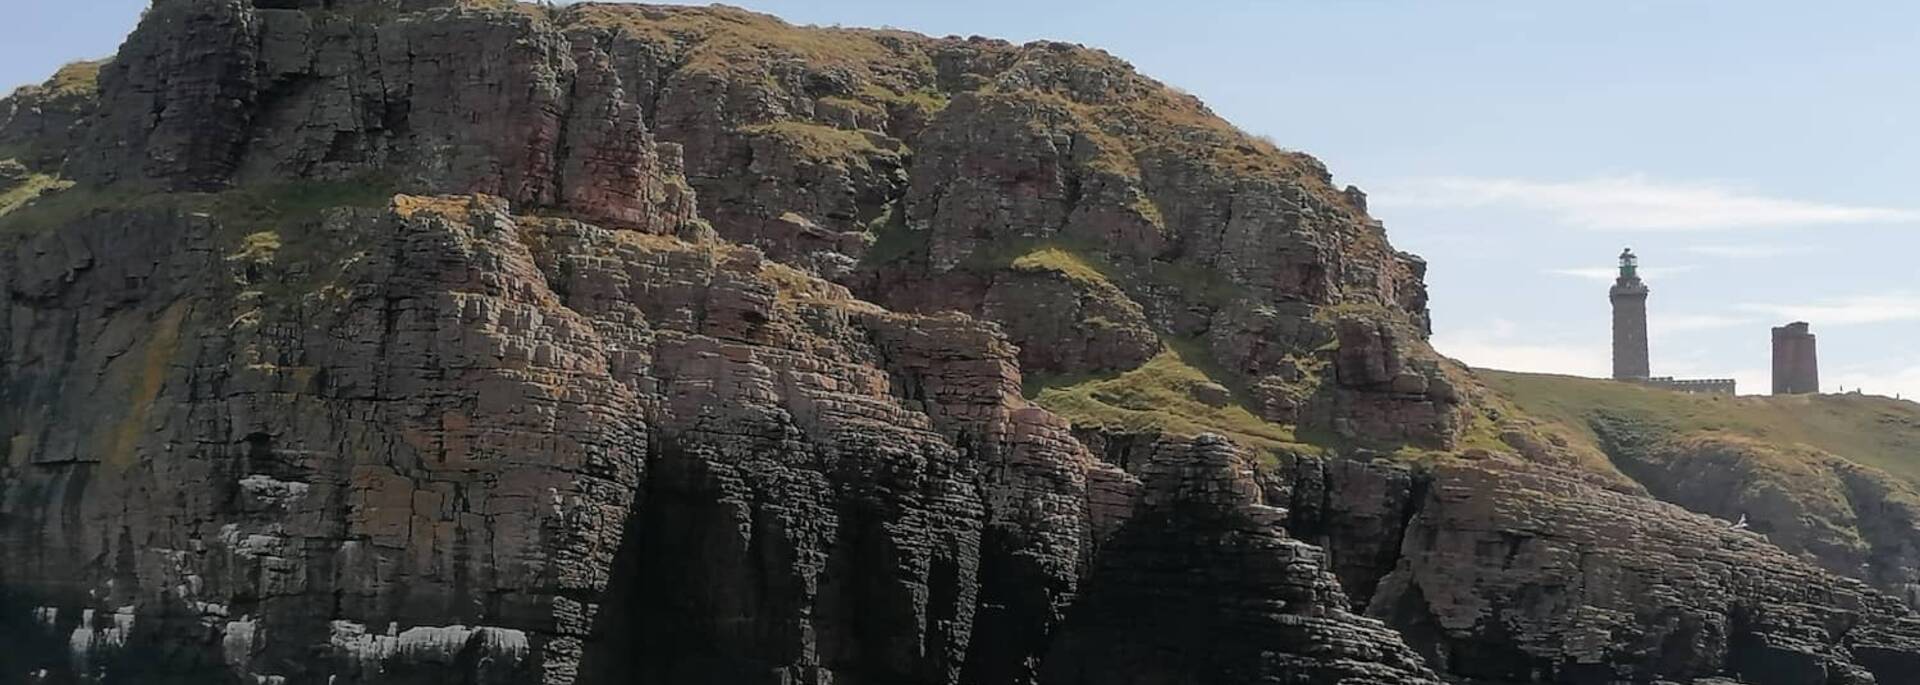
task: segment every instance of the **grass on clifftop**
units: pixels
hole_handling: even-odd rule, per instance
[[[14,93],[32,93],[48,99],[59,100],[92,96],[97,93],[99,74],[109,60],[73,61],[62,66],[44,82],[38,84],[23,86]]]
[[[1564,376],[1476,370],[1485,384],[1534,418],[1564,426],[1569,437],[1590,442],[1597,450],[1601,441],[1592,424],[1595,419],[1625,420],[1666,434],[1671,441],[1704,435],[1731,436],[1789,448],[1796,445],[1815,448],[1863,465],[1874,467],[1920,485],[1920,403],[1864,395],[1728,396],[1694,395],[1620,382]]]
[[[1034,382],[1027,390],[1037,404],[1081,426],[1097,426],[1118,432],[1151,433],[1188,437],[1208,432],[1220,434],[1253,451],[1264,452],[1283,447],[1300,447],[1291,428],[1266,421],[1230,400],[1219,406],[1200,400],[1201,393],[1226,391],[1224,387],[1200,369],[1204,362],[1189,361],[1197,353],[1171,345],[1140,367],[1111,377]]]
[[[1230,176],[1255,176],[1282,180],[1339,208],[1347,203],[1329,182],[1325,167],[1309,155],[1281,148],[1265,137],[1250,134],[1217,115],[1198,98],[1147,77],[1122,60],[1097,49],[1042,41],[1019,46],[999,41],[955,41],[888,29],[797,26],[770,15],[725,6],[687,7],[591,3],[569,6],[553,13],[555,22],[568,27],[587,27],[619,31],[656,46],[676,59],[682,71],[726,74],[733,80],[761,79],[777,89],[794,85],[773,83],[798,67],[813,73],[834,74],[846,90],[814,95],[853,109],[917,109],[926,114],[941,111],[961,91],[1062,107],[1079,121],[1079,133],[1096,141],[1103,155],[1091,164],[1127,176],[1139,176],[1138,155],[1205,163]],[[965,54],[972,63],[956,74],[935,66],[935,56]]]
[[[66,97],[91,95],[97,91],[100,72],[106,60],[73,62],[60,67],[44,86],[54,97]]]
[[[557,14],[565,25],[624,30],[657,44],[690,46],[683,68],[725,71],[757,68],[761,57],[790,55],[815,65],[860,66],[901,62],[903,57],[877,39],[891,32],[881,30],[810,27],[797,27],[773,16],[720,5],[700,7],[627,5],[595,3],[569,6]]]

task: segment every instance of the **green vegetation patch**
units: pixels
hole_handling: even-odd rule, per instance
[[[227,256],[228,260],[255,262],[271,262],[283,247],[280,233],[273,231],[260,231],[248,234],[241,238],[238,250]]]
[[[859,94],[862,100],[891,108],[919,110],[923,115],[932,115],[945,109],[951,103],[951,97],[946,93],[932,89],[921,89],[902,92],[875,84],[869,83],[862,87]]]
[[[7,216],[46,193],[63,190],[72,186],[71,182],[48,174],[28,173],[17,181],[8,183],[0,183],[0,228],[4,228]]]
[[[1056,236],[1051,239],[1004,241],[974,254],[962,263],[961,267],[983,272],[1009,270],[1027,272],[1054,271],[1084,286],[1124,293],[1126,287],[1145,287],[1161,290],[1176,290],[1195,300],[1219,307],[1248,296],[1246,290],[1218,270],[1179,262],[1153,260],[1142,263],[1128,263],[1107,258],[1098,247],[1085,242]],[[888,235],[880,234],[883,242]]]
[[[1076,50],[1065,53],[1045,52],[1040,59],[1065,59],[1079,63],[1078,68],[1113,72],[1112,87],[1122,94],[1104,94],[1093,100],[1069,87],[1046,86],[1011,89],[989,88],[981,92],[997,97],[1019,97],[1064,107],[1082,124],[1080,128],[1102,151],[1104,157],[1092,163],[1094,169],[1139,176],[1137,160],[1151,158],[1203,165],[1223,175],[1272,179],[1300,189],[1330,206],[1344,206],[1345,200],[1332,185],[1324,165],[1308,154],[1281,148],[1267,137],[1251,135],[1218,116],[1195,97],[1131,71],[1119,72],[1125,64],[1091,50]]]
[[[560,12],[559,20],[566,25],[620,30],[641,39],[689,49],[683,69],[719,71],[760,70],[767,58],[796,57],[815,67],[843,66],[865,69],[872,65],[903,63],[905,57],[883,43],[882,37],[907,35],[880,30],[795,26],[769,15],[718,5],[703,7],[651,6],[598,3],[571,6]],[[930,61],[923,67],[930,72]]]
[[[1109,378],[1041,380],[1034,389],[1034,402],[1078,425],[1128,433],[1156,433],[1185,438],[1209,432],[1220,434],[1251,450],[1267,453],[1283,448],[1299,448],[1292,428],[1263,420],[1236,402],[1221,400],[1226,387],[1201,369],[1205,361],[1195,360],[1193,350],[1182,351],[1171,345],[1140,367]]]
[[[391,183],[371,178],[335,181],[303,181],[249,186],[216,193],[168,193],[130,183],[105,186],[80,186],[45,175],[34,175],[25,188],[35,188],[29,193],[24,193],[17,203],[9,201],[19,190],[0,196],[0,233],[28,233],[56,229],[93,214],[106,211],[165,210],[209,213],[226,224],[251,226],[282,223],[289,220],[317,215],[320,210],[340,206],[384,207],[393,194]]]
[[[1113,287],[1107,276],[1089,262],[1073,252],[1054,246],[1043,246],[1013,259],[1009,265],[1010,270],[1021,272],[1052,272],[1057,273],[1083,286],[1098,288],[1109,288]]]
[[[928,231],[915,229],[906,223],[903,211],[898,202],[890,202],[881,208],[877,216],[867,224],[867,230],[873,237],[873,242],[862,256],[863,266],[870,267],[898,262],[909,262],[925,255],[929,246],[930,236]]]
[[[1877,468],[1920,485],[1920,404],[1889,398],[1859,395],[1739,396],[1695,395],[1628,383],[1564,376],[1481,370],[1476,372],[1489,388],[1512,401],[1522,412],[1560,428],[1565,435],[1599,449],[1605,444],[1597,425],[1615,432],[1634,431],[1643,439],[1669,444],[1709,436],[1774,446],[1781,455],[1803,454],[1802,447],[1829,453],[1865,466]]]
[[[882,148],[870,134],[814,123],[790,120],[741,128],[743,133],[778,139],[807,159],[818,161],[841,161],[857,164],[865,164],[867,159],[875,156],[900,154],[900,150]]]
[[[69,103],[77,99],[91,98],[97,95],[101,70],[110,60],[77,61],[65,64],[46,80],[38,84],[20,87],[14,94],[41,104],[52,102],[58,103],[63,102]]]
[[[98,92],[98,81],[102,67],[106,64],[107,60],[79,61],[63,65],[43,86],[51,96],[58,98],[91,96]]]
[[[382,177],[369,176],[353,179],[326,181],[303,181],[246,186],[214,194],[185,195],[192,206],[212,214],[228,223],[248,224],[275,223],[315,216],[322,210],[337,207],[379,208],[387,206],[395,193],[395,184]]]
[[[177,204],[178,200],[172,196],[121,189],[107,189],[79,186],[41,174],[30,177],[29,184],[8,192],[9,197],[19,193],[16,203],[0,200],[0,234],[24,234],[57,229],[97,212],[117,210],[167,208]],[[41,179],[37,184],[31,179]]]
[[[855,99],[829,96],[820,98],[817,104],[823,107],[832,107],[862,113],[866,118],[873,119],[886,115],[884,109],[880,106],[873,103]]]

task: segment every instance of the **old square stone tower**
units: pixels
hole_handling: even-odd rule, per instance
[[[1820,388],[1819,381],[1815,335],[1810,332],[1810,325],[1805,322],[1796,322],[1772,329],[1773,357],[1772,369],[1773,395],[1818,393]]]
[[[1628,247],[1619,256],[1619,275],[1611,290],[1613,343],[1612,347],[1613,377],[1617,380],[1645,381],[1651,376],[1648,343],[1646,304],[1649,290],[1639,277],[1637,271],[1638,259]]]

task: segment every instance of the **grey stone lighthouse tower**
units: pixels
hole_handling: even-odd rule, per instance
[[[1637,258],[1628,247],[1619,257],[1619,276],[1610,290],[1613,316],[1613,377],[1617,380],[1644,381],[1650,377],[1646,303],[1649,290],[1637,275]]]

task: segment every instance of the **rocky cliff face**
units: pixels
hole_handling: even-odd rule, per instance
[[[1486,376],[1524,408],[1535,408],[1573,444],[1587,443],[1658,498],[1730,521],[1741,520],[1774,543],[1836,573],[1860,578],[1912,604],[1920,603],[1920,490],[1920,462],[1911,458],[1920,440],[1920,404],[1864,395],[1716,398],[1649,392],[1640,388],[1574,378],[1493,372]]]
[[[116,58],[0,100],[0,156],[16,159],[0,210],[0,630],[0,682],[241,683],[1283,683],[1920,682],[1920,622],[1898,601],[1722,523],[1654,500],[1627,476],[1531,431],[1466,372],[1428,350],[1421,261],[1390,249],[1358,190],[1336,191],[1317,161],[1250,138],[1110,56],[1074,46],[793,27],[739,10],[586,5],[557,10],[508,3],[159,0]]]

